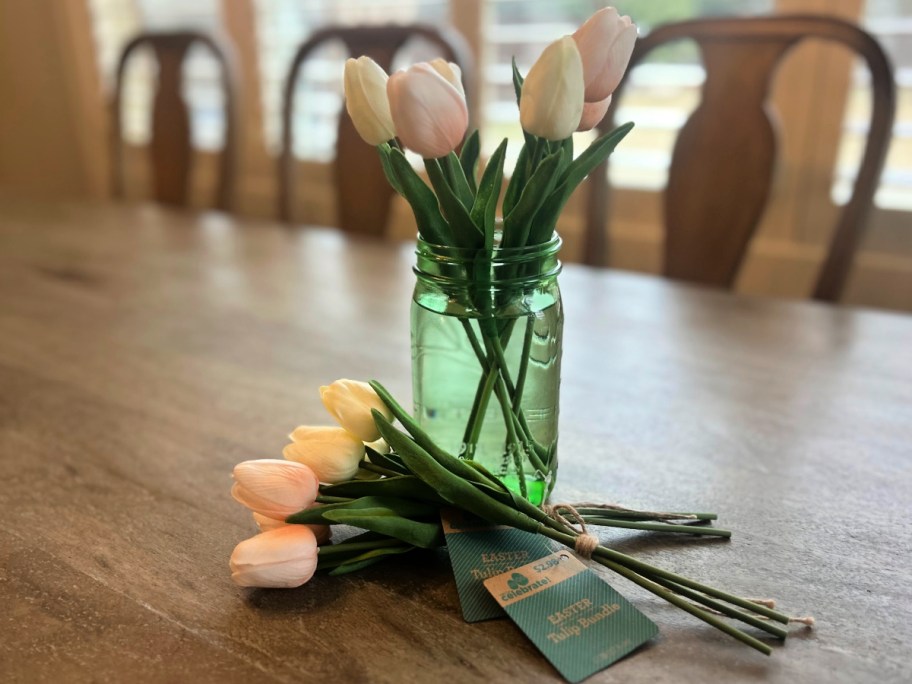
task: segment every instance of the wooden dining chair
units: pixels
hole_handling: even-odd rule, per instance
[[[294,158],[293,151],[293,107],[295,87],[305,62],[318,47],[335,40],[342,42],[350,56],[368,55],[388,73],[398,51],[411,39],[420,38],[439,48],[442,57],[457,64],[461,68],[466,92],[472,93],[472,67],[471,54],[462,36],[454,31],[416,24],[411,25],[359,26],[330,26],[318,31],[298,49],[293,59],[285,85],[282,112],[282,139],[278,170],[279,186],[279,214],[282,221],[293,222]],[[385,230],[393,193],[383,173],[377,152],[360,138],[344,107],[339,117],[336,150],[332,173],[336,192],[337,226],[349,232],[379,235]]]
[[[215,200],[215,208],[229,210],[235,181],[237,81],[235,61],[228,46],[208,35],[194,31],[158,32],[141,33],[129,41],[123,50],[118,63],[112,107],[112,176],[114,197],[123,197],[125,188],[121,111],[122,95],[127,64],[139,47],[151,47],[158,66],[158,77],[152,112],[149,152],[152,171],[154,199],[161,203],[185,206],[188,201],[190,175],[193,163],[189,109],[182,96],[183,80],[183,65],[189,50],[195,44],[203,45],[215,58],[219,64],[224,95],[225,141],[220,157],[219,170]]]
[[[732,287],[769,196],[777,144],[775,124],[767,109],[772,75],[786,52],[806,38],[822,39],[844,45],[863,57],[872,76],[873,104],[868,137],[851,197],[842,211],[812,295],[816,300],[835,301],[841,294],[870,209],[890,141],[896,98],[891,66],[877,40],[857,26],[835,18],[805,15],[695,20],[662,26],[636,43],[628,72],[658,46],[680,39],[692,39],[699,46],[706,72],[701,102],[679,132],[672,154],[663,204],[665,225],[664,276],[727,288]],[[586,262],[604,266],[606,237],[604,223],[607,205],[607,177],[605,165],[591,174],[587,211]],[[598,130],[611,130],[626,76]]]

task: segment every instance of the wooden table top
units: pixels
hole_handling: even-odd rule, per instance
[[[142,206],[38,204],[0,198],[0,680],[5,682],[134,681],[175,682],[429,682],[561,681],[556,672],[508,620],[464,624],[445,551],[407,557],[343,578],[318,576],[299,590],[244,590],[231,584],[226,562],[235,544],[256,531],[248,514],[229,497],[231,467],[242,459],[279,457],[288,431],[300,423],[327,423],[316,386],[339,377],[377,378],[407,402],[410,392],[408,306],[413,279],[411,247],[354,240],[329,230],[289,230],[277,225]],[[603,532],[602,540],[659,565],[743,595],[776,597],[785,613],[816,616],[817,629],[794,627],[792,637],[766,658],[606,571],[606,579],[660,625],[661,636],[639,652],[592,678],[591,682],[847,682],[912,680],[912,517],[912,317],[795,302],[742,298],[647,277],[567,266],[562,277],[566,314],[558,500],[595,499],[670,510],[713,510],[734,534],[731,542]]]

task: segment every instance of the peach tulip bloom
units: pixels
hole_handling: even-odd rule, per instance
[[[347,59],[344,69],[344,87],[346,108],[359,135],[369,144],[376,146],[395,138],[396,134],[392,119],[386,90],[388,77],[384,70],[369,57],[363,56],[356,59]]]
[[[291,524],[267,531],[239,543],[232,553],[229,564],[232,580],[241,587],[290,588],[297,587],[307,582],[317,569],[318,553],[317,539],[309,526]]]
[[[359,465],[365,453],[364,443],[342,427],[322,427],[300,426],[289,435],[293,442],[283,449],[283,455],[286,459],[307,465],[313,470],[320,482],[331,484],[350,480],[358,471]]]
[[[554,141],[567,139],[577,128],[582,117],[584,84],[582,64],[580,54],[572,37],[565,36],[547,46],[526,76],[521,92],[520,105],[520,121],[524,131],[541,138]]]
[[[610,96],[599,102],[584,102],[582,116],[577,131],[589,131],[602,121],[611,103],[612,96]]]
[[[312,506],[318,493],[319,482],[315,474],[308,466],[298,463],[275,459],[262,459],[243,462],[234,467],[233,475],[235,482],[231,492],[233,497],[240,503],[260,514],[273,519],[283,520],[293,514]]]
[[[363,442],[373,442],[380,438],[380,434],[374,422],[371,410],[376,409],[388,419],[392,420],[392,414],[369,384],[359,381],[340,379],[327,386],[320,386],[320,395],[324,405],[340,426]],[[441,82],[445,83],[441,77],[435,75]]]
[[[387,85],[387,91],[393,122],[399,138],[404,145],[426,159],[434,159],[446,156],[457,148],[464,136],[468,125],[468,112],[464,96],[457,87],[428,63],[417,63],[407,70],[396,72],[390,76]]]
[[[615,7],[606,7],[596,12],[573,34],[583,62],[585,90],[585,101],[590,102],[599,102],[611,95],[619,84],[628,65],[637,36],[637,29],[628,16],[620,17]]]

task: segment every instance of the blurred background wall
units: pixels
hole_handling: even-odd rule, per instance
[[[470,95],[474,119],[481,128],[485,152],[491,152],[501,137],[520,139],[509,76],[510,55],[526,70],[546,43],[571,30],[604,3],[585,0],[193,0],[0,0],[0,190],[50,198],[104,199],[110,194],[108,145],[110,88],[118,54],[127,38],[140,29],[191,27],[222,35],[233,48],[243,84],[241,99],[242,135],[237,213],[266,217],[276,216],[276,164],[281,88],[294,49],[317,27],[327,23],[423,22],[452,25],[465,36],[478,62],[478,89]],[[843,49],[812,42],[793,51],[776,77],[774,103],[782,137],[773,198],[737,286],[742,292],[802,297],[810,288],[834,219],[858,164],[868,113],[866,72]],[[862,24],[881,40],[894,61],[900,95],[894,139],[864,246],[858,255],[845,302],[912,311],[912,0],[666,0],[661,3],[619,0],[614,3],[645,31],[663,22],[705,15],[816,12],[840,16]],[[614,157],[609,175],[614,191],[609,221],[612,266],[647,272],[659,271],[662,241],[660,192],[676,130],[698,101],[702,72],[695,49],[684,45],[664,51],[635,72],[620,118],[637,121],[637,128]],[[328,161],[333,153],[336,119],[341,106],[341,49],[330,47],[307,69],[297,88],[296,150],[299,166],[296,215],[302,223],[331,224],[335,221]],[[186,67],[197,160],[193,195],[205,206],[214,182],[214,160],[224,135],[214,63],[203,54],[194,54]],[[128,197],[139,199],[149,195],[145,149],[155,71],[150,59],[138,59],[130,69],[123,110],[129,176]],[[581,196],[577,196],[561,220],[568,261],[580,256],[582,223]],[[415,230],[406,206],[396,205],[387,231],[392,238],[410,238]],[[402,65],[424,56],[418,43],[401,55]]]

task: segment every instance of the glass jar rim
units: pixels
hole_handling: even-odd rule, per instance
[[[484,247],[478,248],[467,248],[435,244],[418,237],[415,253],[420,258],[429,257],[437,261],[455,263],[470,263],[477,264],[487,262],[493,265],[519,264],[528,261],[550,257],[555,255],[560,251],[562,244],[562,239],[558,233],[554,232],[550,240],[546,242],[518,247],[503,247],[496,244],[489,253]]]
[[[462,288],[467,287],[511,291],[516,288],[523,288],[548,282],[560,273],[562,265],[557,255],[563,242],[556,231],[548,242],[528,246],[505,248],[497,246],[491,251],[481,248],[465,248],[437,245],[419,239],[416,250],[417,262],[413,269],[419,280],[440,287]]]

